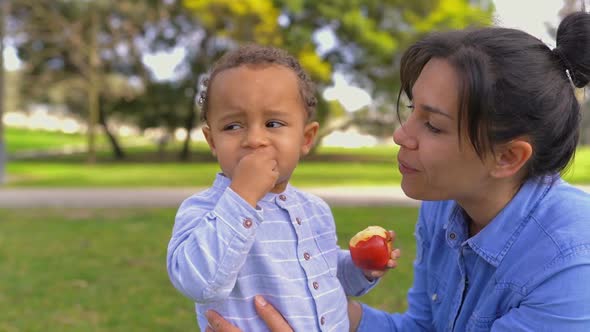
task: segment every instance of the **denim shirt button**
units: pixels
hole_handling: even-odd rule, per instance
[[[433,293],[431,297],[431,299],[434,303],[438,298],[438,297],[437,293]]]
[[[456,236],[457,235],[453,232],[449,234],[449,238],[452,240],[455,240]]]

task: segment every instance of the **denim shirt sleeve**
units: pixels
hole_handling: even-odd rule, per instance
[[[415,231],[417,254],[414,263],[414,280],[413,285],[408,294],[408,309],[405,313],[401,314],[396,313],[392,314],[377,310],[364,305],[362,316],[358,331],[429,331],[433,329],[432,324],[432,316],[430,306],[430,300],[428,296],[427,285],[426,263],[422,256],[428,251],[430,240],[430,235],[427,230],[424,218],[424,204],[420,209],[418,220]]]
[[[262,211],[253,208],[228,187],[212,208],[207,203],[204,199],[194,196],[186,200],[181,206],[177,214],[172,236],[168,247],[167,260],[167,268],[170,279],[175,288],[193,301],[201,303],[220,300],[228,296],[235,284],[238,273],[245,262],[248,253],[254,241],[256,229],[262,220]]]
[[[566,256],[558,258],[556,262],[549,264],[544,273],[537,278],[538,285],[525,296],[519,307],[511,309],[508,313],[494,321],[491,331],[562,331],[575,332],[590,331],[590,288],[588,284],[590,277],[590,246],[585,245],[573,251]]]

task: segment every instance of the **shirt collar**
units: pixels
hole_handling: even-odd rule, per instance
[[[231,185],[231,180],[222,173],[217,173],[216,177],[212,186],[215,190],[223,191]],[[265,196],[261,198],[261,201],[270,202],[275,202],[278,196],[283,195],[289,196],[293,193],[293,189],[289,183],[286,188],[282,193],[276,193],[268,192]]]
[[[476,235],[466,241],[476,253],[496,268],[500,263],[520,234],[522,230],[529,221],[532,215],[542,200],[555,182],[551,179],[543,178],[541,179],[533,179],[526,182],[511,201],[506,205],[494,219]]]

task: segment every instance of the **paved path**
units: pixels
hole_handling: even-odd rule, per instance
[[[70,208],[83,207],[93,208],[110,207],[178,207],[183,200],[204,188],[0,188],[0,208],[53,207],[66,207]],[[332,205],[375,206],[386,205],[409,206],[417,206],[420,202],[406,197],[399,187],[339,187],[335,188],[306,188],[305,190],[321,197]]]
[[[58,207],[73,208],[98,208],[147,207],[178,207],[181,202],[190,195],[204,188],[0,188],[0,208]],[[407,198],[399,187],[349,187],[305,188],[305,190],[321,197],[333,206],[418,206],[419,201]],[[590,193],[590,184],[579,188]]]

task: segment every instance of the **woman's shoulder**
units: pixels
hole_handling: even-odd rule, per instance
[[[590,194],[565,182],[561,181],[553,186],[548,192],[544,199],[539,204],[538,209],[534,212],[533,216],[538,224],[546,230],[550,234],[566,229],[572,232],[572,235],[576,236],[584,234],[588,235],[587,240],[590,241]]]
[[[589,230],[590,220],[590,194],[564,181],[560,181],[551,186],[547,193],[539,203],[538,208],[533,212],[533,216],[540,224],[548,226],[554,225],[556,227],[583,225]]]

